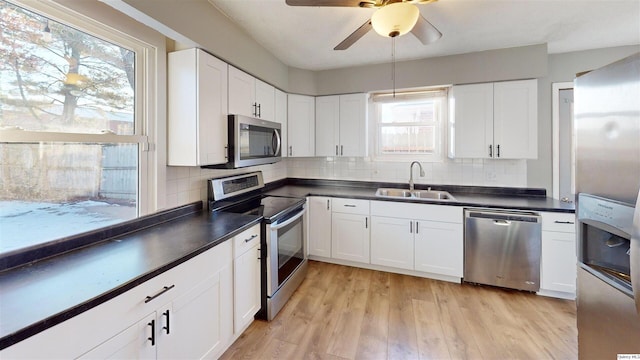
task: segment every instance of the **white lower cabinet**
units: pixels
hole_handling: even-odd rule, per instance
[[[376,216],[371,216],[371,263],[373,264],[410,270],[414,270],[414,244],[413,221],[405,219]]]
[[[363,200],[334,198],[333,202],[331,222],[331,258],[369,264],[370,260],[369,200]]]
[[[331,257],[331,231],[332,225],[331,198],[327,197],[307,197],[308,215],[308,254],[312,256]]]
[[[543,295],[549,295],[570,298],[574,298],[576,290],[577,265],[576,246],[575,223],[575,215],[564,213],[542,213],[542,241],[541,264],[541,276],[540,293]]]
[[[430,221],[416,221],[415,248],[415,270],[437,274],[461,278],[463,274],[463,229],[462,224]]]
[[[261,304],[260,292],[261,288],[260,240],[260,227],[257,225],[245,231],[234,238],[234,317],[234,334],[238,335],[248,327],[253,322],[255,314],[260,310]]]
[[[463,275],[463,242],[462,207],[424,204],[414,204],[394,202],[371,201],[371,207],[372,225],[371,230],[371,263],[385,266],[446,276],[460,279]]]
[[[260,227],[256,225],[246,231],[96,307],[0,351],[0,359],[51,358],[120,359],[214,359],[219,357],[251,322],[260,305],[260,265],[259,261]]]

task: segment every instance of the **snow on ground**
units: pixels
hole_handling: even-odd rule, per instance
[[[60,203],[13,201],[0,201],[0,253],[77,234],[131,219],[136,217],[136,206],[125,206],[98,201],[87,200],[73,203]]]

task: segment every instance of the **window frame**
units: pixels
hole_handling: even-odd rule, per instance
[[[373,146],[372,159],[376,161],[390,161],[394,162],[401,161],[442,162],[443,162],[446,155],[446,143],[448,111],[448,91],[449,87],[407,89],[394,92],[386,92],[372,93],[369,98],[370,118],[370,123],[372,131],[371,142]],[[381,153],[381,129],[385,127],[381,121],[381,107],[383,103],[402,102],[410,102],[423,99],[434,98],[432,97],[440,98],[440,105],[436,104],[438,113],[436,117],[436,131],[434,148],[434,152],[430,154],[417,153],[413,154],[387,154]],[[395,101],[391,99],[400,99]]]
[[[0,143],[66,143],[123,144],[138,144],[137,217],[154,212],[157,208],[157,167],[154,155],[156,151],[154,143],[150,141],[156,137],[157,117],[156,102],[157,92],[156,87],[158,70],[157,55],[158,51],[156,47],[116,29],[108,24],[94,19],[52,1],[46,2],[36,2],[20,0],[4,0],[10,3],[36,13],[65,25],[132,51],[135,53],[134,126],[134,135],[74,133],[35,131],[29,131],[13,129],[0,131]],[[82,8],[86,10],[100,12],[100,7],[108,8],[104,4],[98,3]]]

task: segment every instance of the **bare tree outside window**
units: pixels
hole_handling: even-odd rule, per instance
[[[64,237],[137,217],[140,140],[131,136],[139,135],[140,127],[136,122],[136,52],[127,48],[6,1],[0,1],[0,253]],[[39,134],[56,133],[54,140]],[[106,141],[95,134],[104,134]],[[87,134],[85,140],[77,134]]]

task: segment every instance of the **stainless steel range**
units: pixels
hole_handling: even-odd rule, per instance
[[[307,272],[307,259],[305,253],[305,230],[306,202],[305,198],[263,195],[264,184],[261,171],[245,174],[208,180],[209,206],[210,211],[219,211],[257,215],[264,217],[261,228],[262,296],[262,306],[256,317],[261,319],[272,320],[287,302],[290,297],[304,279]]]

